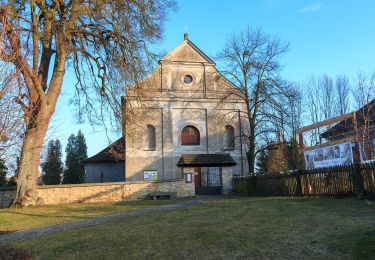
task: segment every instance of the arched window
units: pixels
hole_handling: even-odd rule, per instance
[[[224,140],[224,149],[227,150],[234,150],[235,148],[234,128],[230,125],[226,125],[225,127]]]
[[[145,150],[155,150],[156,144],[156,134],[155,127],[152,125],[147,125],[146,129],[145,138]]]
[[[184,127],[181,133],[181,145],[200,145],[200,135],[198,130],[196,127],[192,126],[189,125],[189,126]]]

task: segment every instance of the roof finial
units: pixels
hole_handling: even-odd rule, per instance
[[[184,40],[188,40],[188,33],[184,33]]]

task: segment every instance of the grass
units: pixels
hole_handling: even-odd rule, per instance
[[[276,259],[283,258],[296,258],[375,259],[375,208],[363,201],[345,199],[293,198],[228,198],[190,207],[148,215],[126,218],[122,220],[91,227],[67,231],[17,243],[18,247],[31,248],[36,259],[62,258],[67,259],[145,259],[149,258],[158,259],[242,259],[255,258],[259,259],[270,258]]]
[[[66,204],[56,205],[40,206],[20,209],[18,208],[0,209],[0,234],[24,230],[61,223],[74,221],[83,219],[112,214],[120,212],[143,209],[149,207],[171,203],[175,203],[177,201],[169,200],[160,200],[156,201],[147,200],[143,201],[131,201],[111,203],[100,203],[78,204]]]

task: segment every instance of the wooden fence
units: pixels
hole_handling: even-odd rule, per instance
[[[346,196],[351,196],[375,198],[375,163],[369,163],[367,164],[358,164],[309,170],[301,170],[285,173],[270,173],[245,176],[235,176],[233,179],[233,194],[256,196],[335,196],[339,197]]]

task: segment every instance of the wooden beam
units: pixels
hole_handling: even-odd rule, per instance
[[[303,133],[314,129],[317,128],[335,123],[340,122],[346,119],[354,117],[353,116],[353,112],[345,114],[344,115],[335,117],[316,123],[303,127],[297,130],[299,134],[300,133]]]
[[[331,141],[321,144],[313,146],[307,147],[304,148],[304,151],[308,151],[313,150],[330,146],[336,145],[341,143],[350,142],[354,141],[354,137],[346,137],[348,138],[338,139],[340,140]]]

